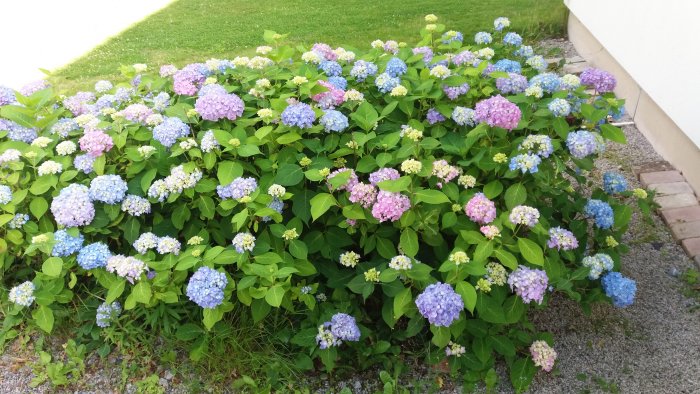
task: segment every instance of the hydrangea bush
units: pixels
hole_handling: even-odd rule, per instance
[[[635,200],[648,211],[645,191],[630,191],[620,174],[606,174],[604,186],[592,180],[589,172],[609,141],[625,143],[622,131],[605,121],[623,108],[612,92],[616,79],[603,70],[588,70],[580,77],[553,73],[502,17],[495,21],[493,30],[470,37],[447,30],[430,14],[417,45],[376,40],[363,52],[317,43],[311,48],[284,46],[284,36],[268,30],[258,56],[190,64],[180,69],[168,64],[152,74],[144,64],[122,68],[128,83],[97,82],[94,91],[59,97],[46,84],[22,91],[0,90],[0,247],[3,300],[10,302],[2,333],[5,339],[24,321],[47,332],[78,303],[96,316],[94,324],[107,330],[143,322],[192,342],[193,353],[206,351],[205,334],[235,307],[245,307],[257,322],[271,313],[288,315],[293,331],[287,341],[301,349],[296,365],[311,369],[317,359],[329,370],[339,364],[366,367],[399,359],[407,341],[441,349],[427,353],[430,363],[444,359],[470,383],[483,379],[499,357],[509,365],[513,384],[519,391],[527,388],[537,367],[551,371],[556,357],[551,338],[528,323],[528,310],[545,308],[553,293],[560,293],[587,308],[592,302],[607,301],[623,308],[634,301],[635,282],[620,275],[621,236],[627,230]]]

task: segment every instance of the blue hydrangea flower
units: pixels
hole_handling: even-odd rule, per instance
[[[407,72],[407,66],[399,57],[394,57],[387,62],[385,73],[392,77],[399,77]]]
[[[92,156],[87,154],[86,154],[76,156],[74,160],[74,164],[75,168],[81,171],[86,174],[92,173],[94,163],[96,158]]]
[[[62,138],[66,138],[71,131],[79,130],[79,126],[75,120],[71,118],[62,118],[52,125],[50,129],[50,134],[58,134]]]
[[[8,87],[4,86],[0,86],[0,106],[8,105],[9,104],[13,104],[17,102],[14,90]]]
[[[9,186],[5,185],[0,185],[0,205],[8,204],[12,199],[12,191]]]
[[[278,213],[282,214],[283,209],[284,205],[283,201],[276,197],[273,197],[272,201],[266,206],[276,211]],[[272,219],[270,216],[266,216],[262,218],[263,222],[268,222]]]
[[[347,81],[345,78],[338,76],[328,77],[328,82],[337,88],[341,90],[345,90],[347,87]]]
[[[627,190],[628,186],[627,182],[625,178],[622,174],[611,172],[606,172],[603,176],[603,188],[605,192],[612,195],[613,194],[621,193]]]
[[[522,42],[522,37],[518,34],[514,32],[507,32],[503,39],[503,43],[515,46],[521,46]]]
[[[170,95],[165,92],[161,92],[153,98],[153,109],[160,112],[164,111],[166,108],[170,106]]]
[[[295,103],[287,106],[280,116],[283,124],[290,127],[295,126],[303,129],[304,128],[311,128],[315,119],[315,114],[312,108],[308,104],[302,103]]]
[[[35,139],[36,139],[38,135],[36,130],[22,126],[12,121],[1,119],[4,122],[0,122],[0,131],[4,130],[8,132],[7,136],[10,140],[17,141],[21,141],[29,144]]]
[[[95,111],[100,111],[106,108],[113,108],[117,104],[117,100],[115,96],[113,95],[104,95],[99,98],[98,98],[93,107]]]
[[[541,87],[544,92],[551,93],[559,89],[561,82],[559,76],[553,73],[543,73],[535,76],[531,78],[529,86],[537,86]]]
[[[350,75],[355,78],[358,82],[362,82],[368,77],[376,75],[378,71],[378,67],[374,63],[367,61],[359,60],[354,63],[353,67],[350,72]]]
[[[319,68],[320,69],[329,77],[334,76],[340,76],[342,73],[342,68],[340,64],[334,61],[331,61],[327,60],[320,63]]]
[[[515,94],[524,92],[528,86],[528,82],[526,77],[515,73],[509,73],[509,78],[496,78],[496,85],[500,92],[506,94],[513,93]]]
[[[569,103],[564,99],[559,98],[555,98],[549,103],[548,108],[552,113],[556,117],[561,117],[569,115],[571,111],[571,107]]]
[[[582,265],[590,269],[589,273],[588,278],[592,280],[597,280],[601,275],[605,271],[609,271],[613,269],[614,263],[612,259],[608,254],[599,253],[593,256],[588,256],[584,257],[582,261]]]
[[[455,107],[451,116],[454,121],[458,124],[462,126],[472,126],[476,125],[475,115],[475,111],[471,108],[461,107],[457,106],[459,107]]]
[[[110,204],[115,204],[122,201],[125,198],[128,187],[126,182],[117,175],[103,175],[95,178],[90,182],[89,196],[92,201],[98,201]]]
[[[66,230],[62,229],[55,232],[54,237],[55,242],[51,254],[56,257],[66,257],[80,251],[84,242],[84,238],[82,234],[80,234],[76,237],[71,236]]]
[[[225,274],[208,267],[201,267],[193,274],[189,281],[186,289],[186,293],[189,299],[197,304],[201,307],[210,309],[215,308],[223,302],[224,298],[224,290],[228,282]]]
[[[476,32],[474,39],[476,43],[476,44],[483,45],[490,44],[492,41],[492,37],[490,33],[486,32],[478,32],[477,34]]]
[[[115,301],[109,304],[105,302],[100,305],[97,309],[96,316],[96,326],[103,328],[110,326],[111,322],[118,317],[121,313],[122,309],[120,303]]]
[[[387,73],[382,73],[377,76],[375,80],[375,84],[381,93],[388,93],[393,89],[400,84],[400,79],[396,77],[393,77]]]
[[[337,313],[331,317],[331,331],[336,338],[346,341],[358,341],[361,335],[359,328],[354,317],[344,313]]]
[[[502,31],[505,27],[509,27],[510,25],[510,21],[508,18],[504,17],[499,17],[494,20],[494,29],[497,31]]]
[[[7,223],[9,228],[13,229],[17,229],[22,227],[23,226],[28,222],[30,218],[28,214],[16,213],[13,218]]]
[[[223,199],[233,198],[234,199],[239,199],[250,195],[256,190],[258,186],[255,178],[249,177],[238,177],[232,181],[229,185],[225,185],[217,186],[217,194]]]
[[[188,136],[190,133],[190,127],[177,117],[165,117],[164,121],[160,124],[154,127],[153,132],[153,138],[158,141],[164,146],[169,148],[174,144],[178,138],[182,138]]]
[[[88,270],[106,266],[108,258],[112,256],[112,255],[107,245],[101,242],[96,242],[83,247],[79,252],[77,258],[77,262],[83,269]]]
[[[319,123],[324,126],[326,132],[341,132],[349,126],[348,118],[343,114],[339,111],[335,110],[326,110],[324,114],[320,119]]]
[[[501,59],[494,64],[494,70],[499,71],[519,74],[522,70],[521,64],[516,61],[508,59]]]
[[[459,319],[459,315],[464,308],[464,304],[461,296],[454,291],[452,287],[448,284],[438,282],[429,286],[416,298],[415,303],[419,311],[423,317],[427,318],[430,323],[436,326],[443,326],[448,327],[455,321]]]
[[[568,134],[566,141],[567,147],[573,157],[580,159],[584,158],[598,151],[598,144],[594,135],[586,130],[579,130]]]
[[[588,217],[594,219],[596,226],[602,229],[608,229],[612,227],[614,223],[614,214],[611,206],[607,203],[603,201],[595,199],[590,199],[584,208],[584,214]]]
[[[611,298],[614,306],[621,308],[623,308],[633,304],[636,292],[636,282],[631,279],[623,277],[619,272],[611,272],[604,276],[601,281],[604,290],[607,296]]]
[[[35,286],[31,281],[26,281],[12,288],[9,293],[8,296],[9,301],[21,306],[28,307],[35,301],[34,290],[35,292]]]
[[[529,172],[533,174],[538,171],[538,166],[541,162],[541,158],[537,155],[528,153],[529,154],[521,154],[516,156],[511,159],[509,166],[510,170],[521,170],[522,174]]]
[[[532,47],[533,46],[521,45],[513,54],[516,56],[527,58],[528,58],[534,55],[534,51]]]
[[[460,42],[460,44],[463,40],[463,35],[461,32],[455,31],[448,31],[443,34],[441,38],[443,44],[447,45],[453,42]]]

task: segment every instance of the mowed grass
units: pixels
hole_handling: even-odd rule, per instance
[[[310,45],[317,42],[325,42],[333,46],[345,45],[358,48],[367,48],[373,39],[417,42],[419,29],[425,24],[423,16],[430,13],[437,14],[446,28],[463,32],[466,40],[471,41],[476,32],[491,28],[495,17],[506,16],[510,18],[513,30],[521,33],[527,41],[563,35],[565,24],[565,8],[561,0],[328,0],[322,1],[300,0],[179,0],[96,48],[81,58],[54,73],[51,79],[63,92],[90,87],[96,81],[102,79],[116,79],[121,64],[147,63],[152,67],[170,63],[178,66],[211,58],[227,58],[252,54],[256,46],[263,45],[262,34],[265,29],[289,34],[290,43]]]

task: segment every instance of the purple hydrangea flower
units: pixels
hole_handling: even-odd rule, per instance
[[[515,94],[524,92],[528,86],[528,82],[526,77],[519,74],[513,73],[509,73],[509,78],[496,78],[496,86],[501,93],[506,94]]]
[[[443,91],[447,96],[451,100],[455,100],[459,97],[469,92],[470,87],[468,83],[465,83],[459,86],[451,86],[445,85],[442,87]]]
[[[348,179],[345,184],[340,185],[335,188],[328,182],[328,186],[331,191],[338,190],[345,190],[350,191],[358,182],[358,178],[354,170],[343,167],[336,170],[332,172],[328,175],[327,180],[329,181],[336,176],[349,170],[350,174]]]
[[[554,227],[549,230],[549,234],[550,238],[548,241],[547,246],[550,248],[554,248],[566,250],[571,250],[575,249],[579,247],[578,241],[572,232],[563,228],[559,227]]]
[[[494,202],[490,200],[482,193],[476,193],[467,203],[465,206],[465,214],[474,222],[482,224],[487,224],[492,222],[496,216],[496,208]]]
[[[116,301],[109,304],[105,302],[100,305],[97,309],[96,316],[96,325],[102,328],[109,327],[112,321],[118,317],[121,313],[121,305]]]
[[[224,290],[228,282],[225,274],[208,267],[200,267],[192,276],[189,281],[186,289],[186,293],[189,299],[203,308],[213,309],[220,305],[224,299]]]
[[[422,46],[424,47],[417,47],[412,49],[412,53],[415,55],[422,54],[424,63],[429,64],[432,59],[434,54],[431,48],[427,46]]]
[[[98,201],[110,204],[115,204],[122,201],[126,194],[128,187],[126,182],[117,175],[103,175],[95,178],[90,182],[89,196],[92,201]]]
[[[411,207],[409,198],[400,193],[395,193],[384,191],[378,191],[377,199],[372,208],[372,216],[381,222],[388,220],[393,221],[399,220],[405,211],[407,211]]]
[[[475,109],[475,118],[477,122],[484,122],[493,127],[499,127],[510,130],[516,127],[520,120],[522,115],[518,106],[499,95],[477,102]]]
[[[427,113],[426,118],[429,124],[433,125],[434,124],[445,121],[446,119],[438,110],[434,108],[430,108]]]
[[[232,181],[229,185],[221,186],[217,186],[217,194],[223,199],[240,199],[251,194],[256,190],[258,186],[255,178],[249,177],[238,177]]]
[[[379,182],[387,180],[395,180],[400,177],[400,173],[396,170],[392,168],[388,168],[384,167],[377,170],[373,172],[369,175],[369,180],[371,184],[376,186]]]
[[[96,158],[88,154],[84,154],[76,156],[74,160],[74,164],[75,168],[81,171],[86,174],[92,173],[93,169],[94,162]]]
[[[195,95],[206,79],[208,71],[206,65],[199,63],[190,64],[178,71],[173,76],[173,89],[176,94],[183,95]]]
[[[323,61],[319,64],[319,69],[323,71],[326,75],[330,77],[335,76],[340,76],[342,73],[342,68],[338,62],[327,60]]]
[[[29,83],[21,87],[19,91],[23,96],[29,96],[39,91],[49,88],[51,85],[45,80],[38,80]]]
[[[0,106],[2,106],[16,103],[17,102],[15,92],[14,90],[8,87],[4,86],[0,86]]]
[[[349,200],[353,203],[358,203],[365,208],[371,207],[374,203],[376,199],[377,193],[377,189],[374,185],[362,183],[358,183],[354,185],[350,191]]]
[[[529,303],[532,301],[536,301],[541,304],[548,285],[548,278],[544,270],[532,269],[521,265],[509,275],[507,283],[508,283],[512,291],[522,298],[524,303]]]
[[[195,108],[204,120],[217,121],[223,119],[235,120],[243,114],[244,104],[242,100],[235,94],[217,94],[211,93],[199,97],[195,104]]]
[[[154,127],[153,132],[153,138],[158,141],[164,146],[169,148],[174,144],[178,138],[182,138],[188,136],[190,133],[190,127],[177,117],[166,117],[162,123]]]
[[[581,73],[580,78],[582,84],[592,87],[599,93],[604,93],[613,91],[616,85],[616,80],[614,76],[606,71],[600,69],[588,68]]]
[[[89,155],[95,158],[98,157],[107,152],[113,147],[113,142],[112,138],[101,130],[90,130],[85,132],[83,136],[79,139],[80,149]]]
[[[303,129],[312,127],[314,121],[316,116],[312,108],[308,104],[302,103],[295,103],[286,107],[281,116],[282,123],[287,126],[291,127],[295,126]]]
[[[358,341],[361,335],[359,328],[354,317],[344,313],[337,313],[331,317],[331,325],[330,330],[336,338],[346,341]]]
[[[463,298],[455,292],[453,288],[448,284],[438,282],[429,286],[416,298],[415,303],[419,311],[423,317],[427,318],[431,325],[448,327],[455,321],[459,319],[459,315],[464,308]]]
[[[95,209],[90,198],[88,187],[77,184],[72,184],[61,190],[58,196],[54,198],[51,204],[51,210],[57,223],[66,227],[73,227],[87,225],[91,223],[95,214]]]

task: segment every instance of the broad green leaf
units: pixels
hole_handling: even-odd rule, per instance
[[[285,163],[280,166],[278,170],[275,178],[275,182],[283,186],[292,186],[296,185],[301,182],[304,178],[304,174],[303,170],[299,165],[291,163]]]
[[[522,204],[526,201],[527,197],[527,192],[525,186],[521,183],[517,183],[510,186],[506,191],[505,195],[505,199],[506,207],[510,209]]]
[[[46,212],[48,208],[48,204],[46,200],[42,197],[35,197],[31,202],[29,208],[31,213],[39,220]]]
[[[492,199],[500,195],[503,190],[503,185],[500,181],[496,180],[494,180],[484,186],[483,191],[484,194],[487,198]]]
[[[477,298],[477,294],[475,289],[471,283],[465,281],[461,281],[456,284],[456,291],[462,298],[464,302],[466,309],[473,313],[476,304]]]
[[[63,260],[58,257],[49,257],[42,265],[42,272],[47,275],[53,277],[59,277],[61,273],[63,266]]]
[[[415,194],[417,201],[424,202],[430,204],[434,204],[449,203],[450,201],[448,197],[441,191],[428,189],[424,189],[416,192]]]
[[[512,385],[517,393],[522,393],[528,390],[535,374],[537,370],[534,364],[529,357],[527,358],[518,358],[510,367],[510,380]]]
[[[609,140],[623,144],[627,143],[625,135],[623,131],[618,127],[614,126],[610,124],[605,123],[600,126],[601,131],[601,135],[605,138]]]
[[[518,238],[518,247],[520,251],[522,256],[530,263],[535,265],[542,266],[544,262],[543,252],[540,246],[534,242],[528,239],[524,238]]]
[[[337,204],[336,200],[331,194],[325,193],[320,193],[313,197],[310,201],[310,210],[312,218],[314,221],[326,212],[332,206]]]
[[[147,304],[150,302],[152,296],[152,292],[150,283],[146,281],[139,281],[133,288],[131,293],[133,296],[135,301]]]
[[[47,333],[51,333],[52,329],[54,325],[54,315],[52,309],[46,306],[40,306],[32,312],[32,316],[37,326]]]
[[[394,319],[400,318],[405,312],[407,308],[413,300],[411,290],[410,288],[406,288],[394,297]]]
[[[404,254],[410,257],[414,257],[418,252],[419,248],[418,237],[415,231],[410,228],[405,228],[401,234],[400,239],[400,247]]]
[[[223,318],[224,313],[220,306],[216,308],[203,308],[203,321],[204,325],[207,330],[211,330],[215,324]]]
[[[123,294],[125,287],[125,282],[127,282],[123,279],[113,284],[109,287],[105,300],[106,303],[111,303],[117,299]]]
[[[281,285],[276,285],[269,288],[265,296],[265,301],[270,305],[274,307],[279,307],[283,301],[284,295],[286,291]]]
[[[395,180],[387,180],[376,183],[380,190],[392,192],[398,192],[407,191],[408,187],[411,183],[411,178],[407,176],[403,176]]]

